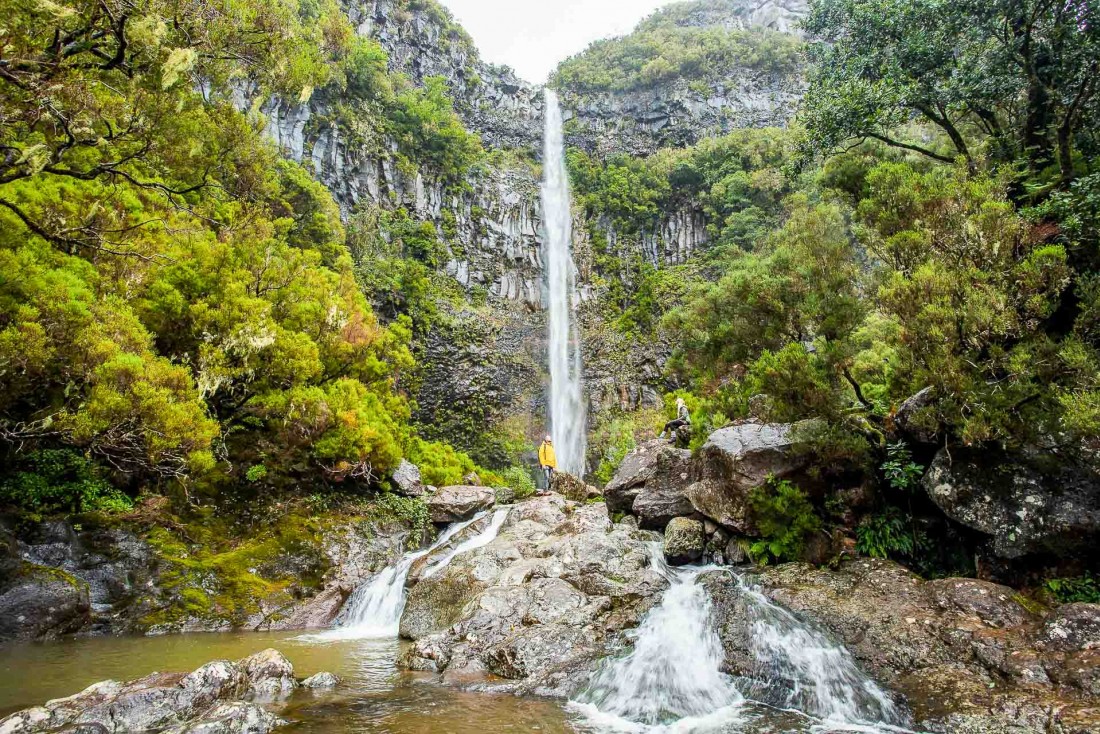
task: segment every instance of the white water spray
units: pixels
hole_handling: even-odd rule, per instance
[[[884,725],[888,728],[905,723],[904,716],[885,692],[859,670],[848,651],[832,642],[825,634],[803,623],[789,611],[776,605],[755,589],[742,586],[752,620],[750,649],[755,662],[751,682],[745,691],[750,697],[783,708],[797,709],[835,725]]]
[[[405,582],[413,563],[445,545],[457,534],[483,518],[487,514],[483,511],[470,520],[450,525],[428,549],[408,553],[397,563],[384,569],[354,591],[345,603],[335,628],[322,633],[303,636],[303,640],[322,641],[357,639],[375,639],[394,638],[398,636],[401,616],[404,610],[406,599]],[[458,553],[453,553],[447,559],[448,563]]]
[[[572,706],[600,731],[647,732],[673,732],[706,731],[737,721],[743,699],[732,678],[720,671],[724,653],[721,643],[710,622],[711,603],[704,589],[695,582],[699,574],[715,568],[690,568],[674,570],[665,563],[659,547],[652,550],[654,568],[672,583],[659,605],[648,612],[637,632],[633,650],[625,657],[605,663],[595,676],[589,687]]]
[[[544,258],[547,274],[549,296],[548,313],[548,342],[550,381],[550,422],[559,470],[579,476],[584,474],[586,443],[586,418],[582,387],[582,362],[579,327],[575,317],[576,274],[571,255],[572,217],[568,179],[565,163],[562,117],[556,93],[548,87],[545,91],[545,114],[542,204],[545,233],[544,242]]]
[[[904,732],[905,716],[876,684],[860,672],[847,651],[737,579],[751,622],[750,652],[756,662],[750,678],[735,678],[721,672],[725,652],[713,625],[711,599],[703,586],[696,583],[698,576],[717,567],[671,569],[664,561],[659,546],[652,546],[654,568],[671,582],[659,605],[649,611],[636,632],[633,649],[626,657],[604,661],[586,690],[569,706],[585,718],[584,731],[648,734],[691,734],[707,732],[772,731],[753,725],[765,711],[777,709],[791,712],[805,723],[791,731],[893,733]]]

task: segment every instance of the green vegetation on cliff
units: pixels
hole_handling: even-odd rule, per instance
[[[689,79],[707,85],[702,80],[728,73],[729,67],[739,67],[763,74],[782,75],[792,74],[800,68],[803,44],[793,36],[763,29],[731,30],[716,26],[693,27],[667,23],[672,18],[666,13],[657,13],[628,36],[594,42],[583,52],[563,62],[552,77],[550,83],[579,92],[624,92]]]
[[[421,166],[432,175],[460,186],[464,173],[483,155],[478,138],[463,128],[438,78],[420,88],[387,70],[386,55],[376,42],[356,35],[342,7],[331,0],[271,3],[236,0],[203,3],[203,13],[171,0],[143,3],[7,3],[0,89],[0,243],[0,434],[3,469],[0,500],[35,514],[127,509],[138,494],[150,493],[233,506],[308,493],[375,489],[405,454],[424,455],[428,474],[451,481],[475,467],[468,457],[452,452],[437,462],[416,435],[407,383],[416,366],[409,346],[413,327],[433,309],[430,294],[416,300],[424,269],[439,265],[439,237],[399,211],[385,213],[386,222],[353,222],[351,243],[332,195],[300,165],[283,159],[265,134],[261,106],[273,96],[303,103],[313,95],[344,96],[363,139],[394,141],[399,165]],[[362,278],[363,241],[394,230],[403,270],[387,274],[392,282]],[[392,298],[416,302],[376,317],[371,299],[388,310]]]
[[[642,158],[569,151],[570,170],[593,248],[600,298],[597,306],[622,332],[655,345],[674,345],[666,379],[690,392],[696,447],[713,428],[744,418],[785,422],[817,417],[805,438],[816,455],[815,474],[835,487],[871,479],[880,487],[869,507],[829,494],[812,508],[818,516],[858,527],[859,549],[872,555],[898,557],[929,574],[967,570],[959,539],[911,478],[897,487],[897,473],[931,458],[899,460],[910,449],[887,444],[899,405],[926,387],[933,398],[908,418],[934,445],[999,446],[1014,452],[1039,446],[1065,457],[1096,449],[1100,426],[1100,367],[1098,209],[1096,44],[1100,19],[1087,3],[955,3],[949,8],[922,0],[865,2],[814,0],[806,27],[828,42],[811,43],[810,89],[797,122],[788,130],[748,130]],[[642,85],[644,64],[667,57],[670,74],[685,74],[683,37],[702,38],[711,10],[698,2],[672,8],[628,38],[605,43],[562,65],[557,80],[580,94]],[[708,241],[686,261],[662,262],[661,231],[686,216],[702,216]],[[782,545],[783,527],[797,531],[805,512],[776,517],[768,536]],[[606,437],[609,458],[619,457],[620,431]]]

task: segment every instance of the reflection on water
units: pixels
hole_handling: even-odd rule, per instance
[[[891,727],[854,727],[825,723],[792,711],[783,711],[749,700],[735,711],[649,726],[566,710],[561,702],[536,698],[462,691],[440,685],[431,676],[398,670],[394,664],[403,644],[393,640],[336,640],[320,642],[291,633],[211,633],[170,635],[155,637],[86,638],[47,643],[24,643],[0,647],[0,715],[75,693],[92,683],[105,679],[130,680],[155,671],[190,671],[214,659],[238,659],[271,646],[291,659],[299,678],[324,670],[340,675],[344,682],[336,692],[315,693],[298,691],[281,714],[296,724],[286,731],[325,734],[492,734],[496,732],[538,732],[542,734],[609,734],[616,731],[655,734],[821,734],[828,732],[899,732]]]
[[[272,646],[289,657],[299,678],[324,670],[339,674],[345,683],[334,693],[298,692],[282,715],[298,724],[293,731],[332,733],[354,732],[488,734],[492,732],[536,732],[562,734],[575,731],[561,707],[552,701],[491,694],[462,692],[432,683],[428,678],[398,670],[394,663],[401,646],[396,640],[339,640],[324,643],[295,639],[299,633],[204,633],[149,637],[85,638],[46,643],[28,643],[0,646],[0,716],[59,697],[68,696],[97,681],[108,679],[129,680],[156,671],[190,671],[213,659],[237,659]]]

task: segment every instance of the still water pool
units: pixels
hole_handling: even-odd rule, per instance
[[[299,633],[205,633],[146,637],[86,638],[44,643],[29,643],[0,647],[0,716],[56,698],[70,695],[95,682],[106,679],[129,680],[156,671],[190,671],[213,659],[238,659],[271,646],[281,651],[292,661],[299,678],[324,670],[338,674],[344,681],[336,693],[314,694],[306,691],[296,695],[282,716],[298,723],[290,732],[354,732],[488,734],[492,732],[540,732],[547,734],[577,731],[569,724],[569,715],[556,701],[460,691],[434,683],[431,677],[398,670],[394,663],[401,645],[396,640],[349,640],[320,643],[295,639]]]
[[[496,732],[538,732],[542,734],[602,734],[612,732],[643,732],[647,734],[814,734],[838,731],[898,731],[890,728],[832,727],[793,711],[780,711],[753,701],[744,701],[733,714],[650,727],[603,719],[554,700],[460,690],[437,683],[433,676],[400,670],[394,665],[403,644],[395,640],[332,640],[300,639],[300,633],[203,633],[142,637],[77,638],[53,642],[11,644],[0,647],[0,718],[17,710],[76,693],[92,683],[105,679],[130,680],[155,672],[190,671],[214,659],[236,660],[272,646],[289,657],[299,678],[326,670],[340,675],[344,683],[334,693],[297,692],[280,714],[294,725],[281,731],[328,734],[373,733],[400,734],[492,734]]]

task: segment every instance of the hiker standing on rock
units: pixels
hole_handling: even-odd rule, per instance
[[[659,437],[662,439],[668,434],[675,441],[677,430],[685,425],[690,426],[691,424],[690,415],[685,402],[683,398],[678,397],[676,401],[677,411],[677,415],[675,419],[666,423]]]
[[[556,469],[556,456],[551,436],[547,435],[538,450],[538,455],[539,463],[546,477],[546,490],[549,491],[552,487],[553,476]]]

